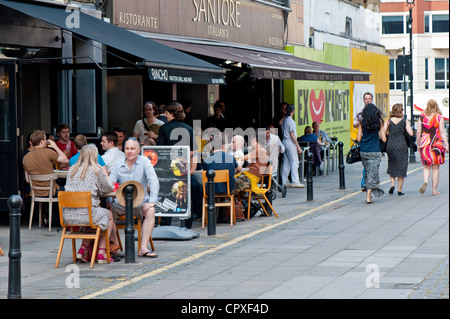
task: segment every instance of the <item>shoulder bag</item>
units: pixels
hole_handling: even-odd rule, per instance
[[[350,149],[349,153],[347,154],[346,161],[347,164],[351,164],[361,161],[360,152],[360,144],[357,142],[353,140],[352,141],[354,142]]]

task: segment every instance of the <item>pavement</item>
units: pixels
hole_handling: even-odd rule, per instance
[[[264,304],[264,300],[325,299],[449,299],[449,161],[440,167],[439,196],[431,196],[431,181],[425,194],[420,195],[418,190],[422,184],[422,166],[416,152],[416,162],[409,165],[402,196],[387,194],[390,184],[386,171],[388,158],[383,157],[380,172],[381,185],[387,193],[370,204],[365,203],[365,193],[360,191],[361,163],[345,165],[345,189],[340,189],[339,170],[332,171],[328,176],[313,177],[313,201],[307,201],[306,188],[298,189],[289,188],[285,198],[278,192],[273,204],[279,217],[254,217],[248,221],[238,222],[233,228],[228,224],[217,224],[215,236],[207,236],[207,228],[201,230],[201,221],[194,221],[192,229],[200,233],[200,237],[189,240],[155,240],[156,251],[159,256],[155,259],[136,257],[136,263],[125,263],[125,259],[109,264],[96,264],[92,270],[88,264],[72,264],[71,242],[66,240],[59,268],[54,268],[60,237],[55,227],[51,232],[34,224],[32,230],[28,230],[28,214],[23,212],[21,227],[21,294],[23,299],[175,299],[182,303],[179,308],[171,309],[177,313],[207,311],[198,307],[200,300],[219,300],[223,302],[232,299],[247,303],[255,299]],[[9,227],[7,216],[0,218],[0,243],[5,254],[0,260],[0,300],[8,297]],[[233,312],[225,305],[216,311]],[[122,231],[121,238],[124,243],[125,237]]]

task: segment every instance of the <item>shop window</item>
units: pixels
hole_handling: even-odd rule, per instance
[[[403,34],[404,32],[404,16],[383,16],[382,19],[382,34]]]

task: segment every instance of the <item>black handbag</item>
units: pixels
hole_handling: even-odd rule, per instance
[[[405,138],[408,148],[413,148],[413,151],[416,152],[417,152],[417,145],[416,145],[414,136],[410,136],[405,130]]]
[[[354,142],[354,143],[350,149],[348,155],[347,153],[346,162],[347,164],[351,164],[361,161],[360,150],[360,144],[356,142]]]
[[[386,152],[386,148],[389,136],[387,134],[386,138],[386,142],[383,142],[380,138],[379,142],[380,148],[380,152]]]

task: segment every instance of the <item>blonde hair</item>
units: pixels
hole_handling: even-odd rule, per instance
[[[97,163],[98,154],[98,150],[96,146],[92,144],[89,144],[82,147],[79,157],[72,170],[71,178],[73,178],[80,168],[81,170],[81,175],[79,179],[84,180],[87,171],[89,167],[93,168],[96,175],[98,175],[99,169]]]
[[[395,103],[397,104],[394,104],[390,113],[390,117],[397,117],[402,118],[403,116],[403,104],[399,103]]]
[[[430,116],[434,113],[442,114],[436,101],[432,99],[430,99],[427,103],[426,109],[425,109],[424,113],[426,116]]]

